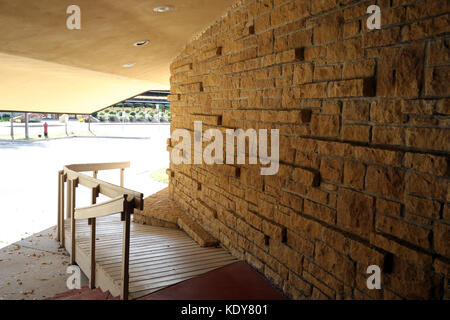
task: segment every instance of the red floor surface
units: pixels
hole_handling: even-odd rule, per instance
[[[214,270],[192,279],[177,284],[141,298],[138,300],[283,300],[287,299],[280,290],[276,289],[273,285],[260,274],[254,270],[245,262],[237,262],[219,269]]]

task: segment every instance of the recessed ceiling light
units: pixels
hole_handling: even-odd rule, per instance
[[[124,68],[128,68],[132,67],[137,63],[133,62],[128,63],[123,65]]]
[[[148,40],[143,40],[141,41],[136,42],[135,41],[134,46],[144,46],[150,43],[149,42]]]
[[[174,7],[169,5],[164,5],[166,6],[160,6],[153,9],[154,11],[158,13],[162,13],[170,11],[174,9]]]

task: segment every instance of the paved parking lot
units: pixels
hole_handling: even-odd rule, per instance
[[[56,224],[57,200],[57,172],[62,169],[64,164],[102,162],[131,161],[131,168],[125,171],[125,187],[142,192],[147,196],[167,186],[150,178],[150,173],[162,168],[167,168],[169,164],[169,155],[166,149],[166,141],[170,134],[170,128],[167,124],[142,126],[133,133],[150,138],[141,139],[119,138],[69,138],[31,142],[19,142],[11,143],[0,140],[0,248],[48,228]],[[77,196],[77,206],[89,205],[90,191],[80,186]],[[100,179],[118,184],[120,179],[119,170],[108,172],[102,172],[98,174]],[[109,132],[113,135],[119,135],[117,131],[125,128],[115,127],[117,132]]]
[[[104,123],[100,122],[88,124],[89,123],[82,123],[77,120],[69,120],[67,127],[67,135],[66,133],[66,125],[57,120],[44,120],[39,123],[29,123],[29,137],[32,139],[39,139],[39,135],[43,138],[44,128],[44,123],[47,122],[49,126],[48,130],[50,138],[70,136],[103,136],[126,137],[151,137],[158,128],[162,128],[171,125],[167,122],[157,123],[142,123],[138,122],[130,123],[120,123],[116,122],[112,123]],[[11,127],[10,122],[0,122],[0,140],[10,140]],[[16,140],[25,138],[25,124],[21,123],[14,123],[13,127],[14,131],[14,136]]]

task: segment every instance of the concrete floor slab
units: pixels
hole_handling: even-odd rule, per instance
[[[54,296],[59,293],[67,291],[66,282],[69,276],[66,272],[69,262],[69,256],[65,249],[59,247],[59,243],[54,239],[56,228],[51,227],[6,247],[0,250],[0,300],[39,300]],[[88,282],[86,277],[82,274],[81,284],[85,286]]]

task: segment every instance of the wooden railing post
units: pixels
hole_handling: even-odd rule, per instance
[[[96,276],[96,248],[95,244],[96,240],[96,218],[91,218],[88,220],[91,227],[91,237],[90,241],[91,259],[90,285],[90,288],[93,289],[95,288]],[[99,195],[99,188],[98,187],[92,189],[92,204],[96,204],[98,195]]]
[[[124,201],[124,211],[122,214],[122,221],[124,222],[123,227],[123,236],[122,259],[122,281],[121,300],[128,300],[129,288],[129,264],[130,242],[130,221],[131,209],[130,205],[125,196]]]
[[[61,181],[62,171],[59,171],[58,174],[58,199],[57,218],[57,228],[56,241],[60,242],[61,226],[61,217],[60,219],[61,213]]]
[[[64,205],[65,195],[65,191],[66,173],[65,175],[63,171],[60,177],[60,217],[59,215],[61,229],[60,227],[60,239],[61,247],[65,248],[65,218],[64,213],[65,209]]]
[[[70,217],[71,211],[71,190],[70,179],[68,179],[67,182],[67,204],[66,213],[66,217],[68,220],[71,216]]]
[[[76,260],[76,223],[74,211],[75,211],[76,203],[76,188],[78,184],[77,178],[73,180],[69,180],[70,190],[70,206],[71,228],[71,264],[75,266]]]
[[[121,168],[120,171],[120,186],[123,187],[124,187],[124,173],[125,169],[123,168]]]

